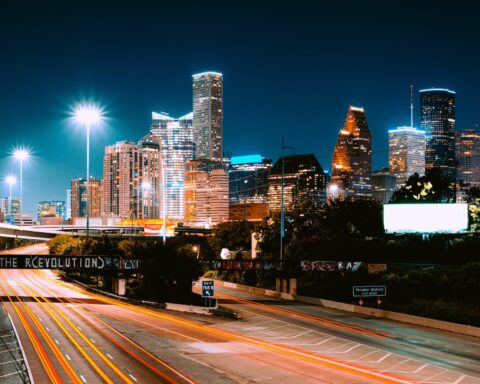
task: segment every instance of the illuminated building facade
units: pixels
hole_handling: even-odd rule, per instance
[[[426,141],[425,164],[426,170],[435,167],[439,168],[443,176],[447,177],[454,182],[455,178],[456,165],[455,156],[455,92],[445,89],[432,88],[430,89],[420,90],[421,129],[426,131]]]
[[[480,187],[480,133],[473,129],[469,129],[456,133],[456,145],[457,179],[459,183],[460,189],[467,189],[471,187]]]
[[[177,119],[169,116],[168,114],[152,112],[152,126],[150,131],[151,135],[159,138],[161,147],[162,159],[164,168],[166,199],[166,216],[170,219],[178,221],[183,221],[184,213],[184,189],[185,163],[194,158],[195,145],[194,147],[192,126],[193,122],[193,113],[190,113]]]
[[[318,205],[325,201],[326,197],[325,192],[326,185],[324,171],[317,159],[313,154],[306,154],[302,155],[294,155],[284,156],[284,207],[285,211],[290,211],[295,208],[300,208],[305,204],[311,203]],[[280,158],[273,167],[268,178],[268,200],[270,212],[280,212],[281,208],[282,172],[282,159]]]
[[[425,132],[412,127],[403,126],[389,131],[389,164],[390,174],[395,176],[396,180],[396,189],[400,188],[407,181],[408,177],[416,173],[423,176],[425,172],[425,147],[426,143]]]
[[[371,181],[371,135],[366,118],[364,109],[356,107],[350,106],[348,110],[346,120],[343,129],[340,130],[333,156],[332,163],[332,168],[330,189],[335,188],[336,192],[335,197],[341,197],[349,196],[356,197],[371,197],[372,190]]]
[[[223,156],[222,139],[223,109],[223,77],[221,73],[211,72],[205,72],[193,75],[193,138],[196,148],[196,152],[195,156],[197,159],[204,158],[214,161],[222,161]]]
[[[105,147],[104,164],[103,195],[103,216],[140,219],[159,218],[161,206],[161,153],[159,140],[153,136],[147,135],[137,143],[124,141]]]
[[[21,202],[19,198],[14,197],[13,196],[11,200],[9,197],[0,198],[0,204],[1,220],[4,222],[8,222],[13,224],[13,220],[14,216],[20,214],[20,208]]]
[[[267,203],[268,181],[268,176],[272,167],[272,161],[264,158],[260,155],[249,155],[247,156],[235,156],[230,158],[229,175],[230,205],[242,203]]]
[[[228,174],[224,169],[222,163],[203,159],[197,159],[186,162],[185,179],[185,212],[184,223],[189,226],[204,228],[210,228],[229,219],[229,197]]]
[[[65,216],[65,212],[66,208],[65,201],[59,201],[54,200],[50,201],[41,201],[37,203],[37,219],[40,223],[42,218],[51,217],[61,218],[63,222]]]
[[[87,209],[87,199],[86,197],[87,193],[86,178],[81,178],[71,180],[71,214],[72,220],[76,218],[86,217]],[[102,180],[93,178],[90,178],[89,183],[89,218],[97,218],[101,217],[102,193]]]
[[[373,172],[371,180],[372,180],[372,195],[374,199],[384,204],[388,203],[396,189],[397,184],[396,181],[396,177],[390,173],[388,167],[379,171]]]

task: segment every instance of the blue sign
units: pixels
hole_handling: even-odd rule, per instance
[[[207,297],[214,297],[214,281],[212,280],[203,280],[202,283],[202,297],[206,298]]]

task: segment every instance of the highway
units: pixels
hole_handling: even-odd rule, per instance
[[[219,289],[222,302],[241,311],[244,319],[236,320],[172,312],[137,306],[91,293],[60,279],[54,271],[0,269],[0,288],[3,305],[15,324],[34,381],[38,383],[270,383],[451,383],[459,384],[480,383],[480,344],[476,339],[402,326],[371,319],[359,318],[317,307],[254,296],[226,289]],[[20,254],[37,254],[48,253],[44,244],[11,251]]]

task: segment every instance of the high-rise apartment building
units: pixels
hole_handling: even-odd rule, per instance
[[[428,89],[420,90],[421,129],[426,131],[426,145],[425,162],[426,170],[438,166],[443,176],[448,178],[453,182],[455,179],[456,163],[455,158],[455,92],[445,89],[434,88]]]
[[[294,155],[284,156],[284,174],[283,178],[284,192],[284,211],[290,211],[296,207],[300,208],[306,203],[311,203],[318,205],[325,201],[326,197],[326,190],[325,175],[323,169],[317,159],[313,154],[306,154],[302,155]],[[282,174],[282,158],[280,158],[273,167],[268,178],[268,200],[270,212],[279,212],[281,208]]]
[[[239,156],[231,157],[229,169],[229,182],[230,204],[233,205],[241,203],[267,203],[268,180],[268,176],[272,167],[272,161],[266,159],[260,155]]]
[[[195,148],[193,140],[192,121],[194,114],[190,113],[177,119],[171,117],[165,113],[160,113],[152,112],[152,126],[150,131],[151,135],[160,138],[160,143],[165,179],[166,207],[166,216],[170,219],[179,221],[183,221],[184,213],[184,191],[185,163],[194,158],[194,154]]]
[[[66,220],[70,220],[71,218],[72,208],[71,203],[72,193],[71,189],[67,189],[66,192],[66,202],[65,215],[64,219]]]
[[[425,144],[426,146],[425,132],[412,127],[403,126],[389,131],[389,164],[390,174],[396,177],[396,189],[398,189],[409,179],[407,178],[415,173],[422,175],[425,173]]]
[[[73,221],[76,218],[86,217],[87,209],[87,185],[85,177],[78,179],[73,179],[71,182],[71,215]],[[102,194],[102,180],[93,178],[90,178],[89,183],[89,218],[101,218]]]
[[[397,184],[396,181],[396,177],[390,173],[388,168],[386,168],[381,170],[373,172],[372,177],[372,195],[374,199],[384,204],[388,203],[396,189]]]
[[[37,217],[39,222],[42,217],[55,217],[60,218],[63,220],[65,216],[65,201],[50,200],[52,201],[41,201],[37,203]]]
[[[184,220],[185,224],[193,227],[210,228],[229,219],[229,197],[228,175],[224,169],[222,162],[216,162],[205,159],[197,159],[186,162],[185,179],[185,216]]]
[[[331,188],[335,188],[336,192],[335,196],[370,197],[372,192],[371,181],[371,135],[366,118],[364,109],[356,107],[350,106],[348,110],[346,120],[343,128],[339,133],[332,161]]]
[[[118,142],[113,145],[105,147],[104,164],[103,195],[103,216],[112,217],[141,219],[156,218],[160,217],[161,202],[161,153],[159,140],[153,136],[147,135],[137,143],[126,141]]]
[[[193,138],[196,146],[195,153],[196,159],[205,158],[214,161],[222,161],[223,155],[222,135],[223,113],[223,77],[221,73],[211,72],[206,72],[193,75]]]
[[[19,198],[13,197],[12,198],[8,197],[0,198],[0,210],[2,221],[7,222],[13,224],[13,216],[20,214],[20,208],[21,202]]]
[[[458,182],[461,189],[467,189],[471,187],[480,187],[480,133],[473,129],[467,129],[456,133],[456,145],[457,177]]]

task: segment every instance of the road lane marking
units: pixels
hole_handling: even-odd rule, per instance
[[[464,375],[460,376],[455,382],[452,383],[455,384],[459,384],[465,377],[466,379],[466,375]]]
[[[293,336],[277,336],[273,338],[276,339],[284,339],[282,338],[290,339],[294,339],[309,333],[314,331],[312,330],[308,330],[304,332],[302,332]]]
[[[92,338],[90,338],[91,341],[95,344],[96,344],[95,340]]]
[[[67,354],[65,354],[65,355],[70,362],[71,360],[71,359],[69,355]]]
[[[12,349],[11,349],[0,351],[0,355],[2,353],[4,353],[17,350],[21,348],[14,348]]]
[[[0,378],[8,377],[11,376],[23,373],[25,371],[17,371],[10,373],[0,376]]]
[[[353,346],[344,351],[335,351],[336,348],[337,349],[338,349],[343,346],[341,346],[337,347],[332,350],[325,351],[325,353],[345,354],[361,346],[361,344],[357,344]]]
[[[81,380],[85,383],[87,383],[87,382],[83,375],[80,375]]]
[[[131,374],[128,375],[136,382],[138,382],[138,380]]]
[[[112,360],[113,360],[113,357],[109,354],[107,353],[106,355]]]
[[[59,343],[57,339],[54,339],[54,340],[57,345],[59,345]]]

